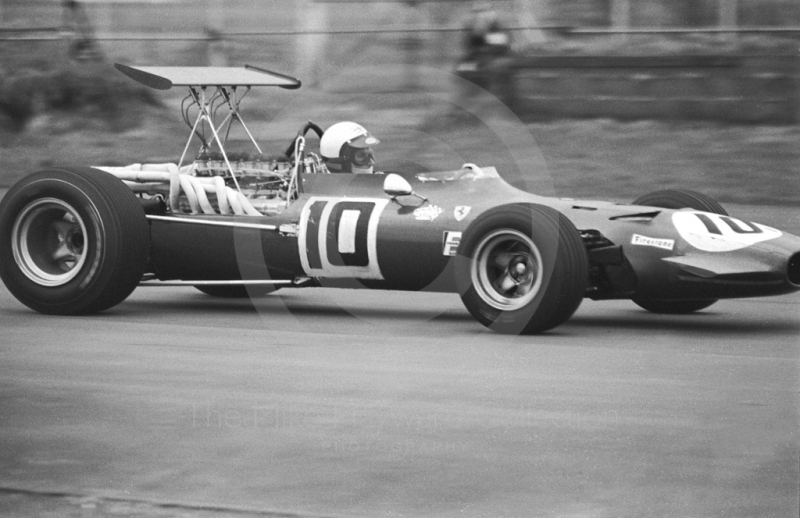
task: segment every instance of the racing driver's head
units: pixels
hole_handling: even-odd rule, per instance
[[[330,171],[334,173],[342,172],[350,173],[373,174],[374,154],[371,146],[378,144],[379,140],[371,135],[364,127],[353,122],[339,122],[328,128],[324,133],[320,141],[320,153]]]

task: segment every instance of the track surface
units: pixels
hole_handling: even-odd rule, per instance
[[[409,516],[798,516],[799,444],[798,439],[798,360],[800,356],[800,295],[722,302],[694,316],[652,316],[628,302],[584,303],[570,322],[542,337],[506,337],[489,333],[472,320],[456,296],[314,289],[285,290],[256,301],[218,301],[191,289],[140,289],[117,308],[92,318],[44,317],[26,310],[0,286],[0,515],[100,516],[106,514],[176,516],[262,515]],[[746,208],[730,212],[798,233],[798,211]]]

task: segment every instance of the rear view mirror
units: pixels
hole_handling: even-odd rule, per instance
[[[399,196],[414,196],[422,200],[423,202],[428,201],[427,198],[420,196],[413,191],[409,182],[403,177],[394,173],[389,173],[384,180],[384,190],[387,195],[390,196],[393,201],[398,201],[395,199]]]
[[[411,186],[407,180],[398,174],[390,173],[392,174],[387,175],[384,182],[384,192],[393,199],[399,196],[411,195],[413,191]]]

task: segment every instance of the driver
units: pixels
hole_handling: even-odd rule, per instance
[[[353,122],[346,121],[334,124],[325,131],[320,140],[320,154],[331,173],[342,173],[373,174],[374,154],[371,146],[378,144],[379,140],[371,135],[364,127]]]

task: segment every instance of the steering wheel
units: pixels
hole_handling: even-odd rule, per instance
[[[305,136],[309,129],[313,130],[317,135],[321,139],[324,132],[320,126],[309,120],[304,126],[300,129],[295,137],[287,148],[284,154],[291,159],[295,158],[294,157],[294,152],[296,143],[298,138]]]

